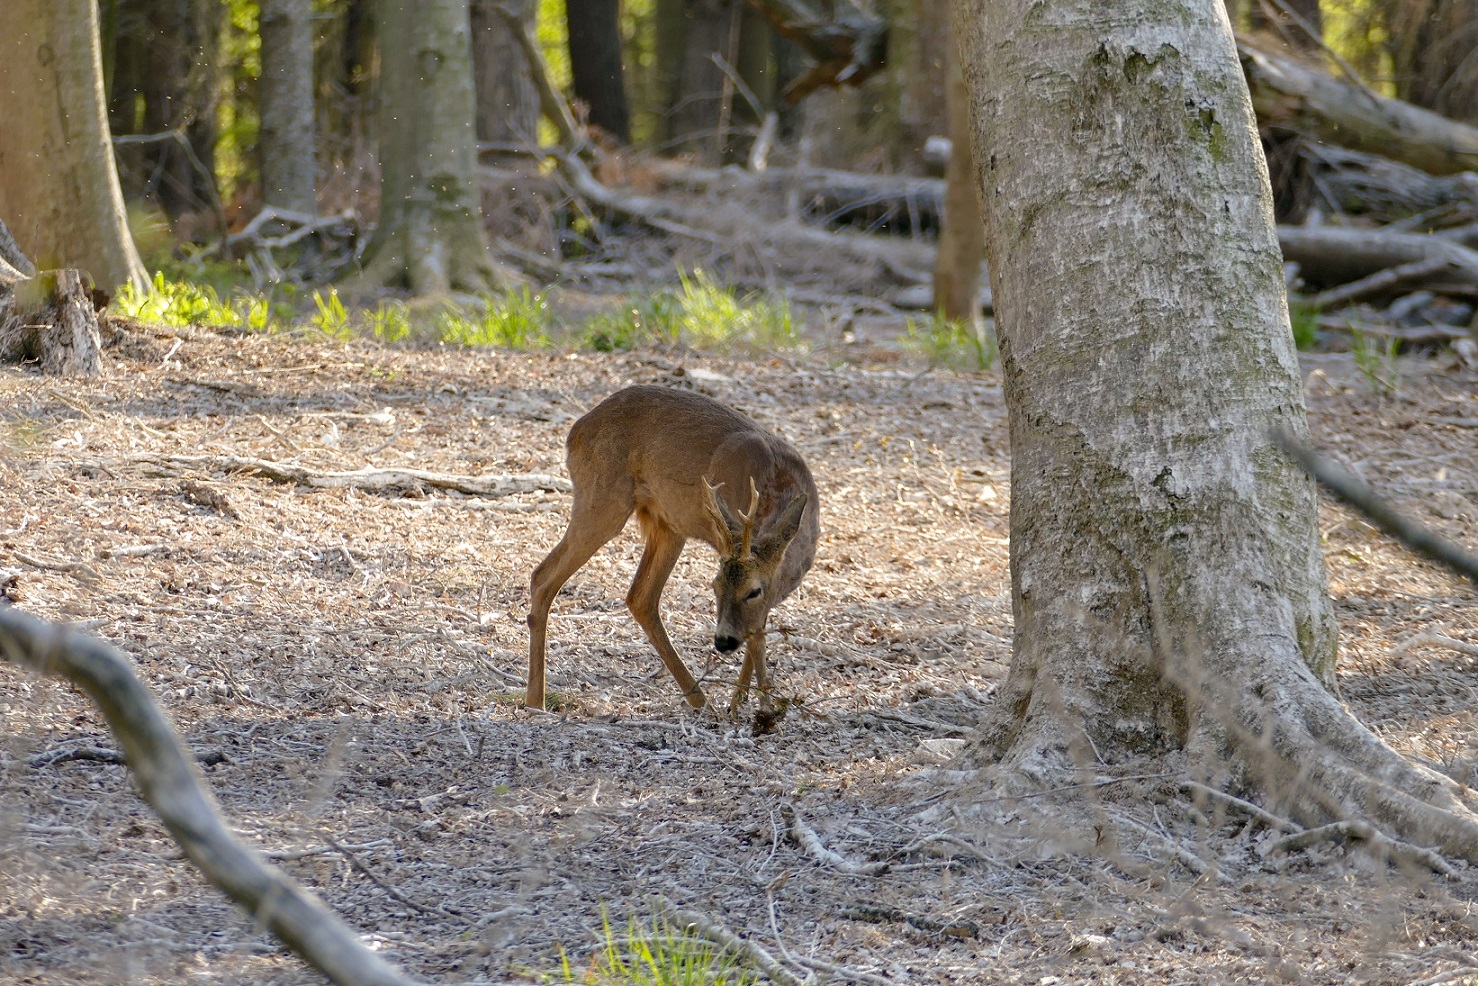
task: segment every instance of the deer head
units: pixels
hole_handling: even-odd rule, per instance
[[[796,535],[808,498],[802,493],[788,500],[780,510],[771,509],[764,517],[759,515],[760,495],[751,477],[749,509],[737,516],[717,493],[718,488],[705,480],[707,509],[714,524],[720,557],[719,572],[713,583],[717,606],[717,623],[713,646],[721,652],[732,652],[744,641],[763,633],[768,614],[776,601],[770,595],[771,583],[789,545]]]

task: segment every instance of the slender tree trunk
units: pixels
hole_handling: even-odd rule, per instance
[[[952,321],[968,321],[979,326],[981,311],[979,286],[984,248],[984,228],[976,182],[969,119],[970,100],[954,41],[947,41],[947,96],[951,149],[946,168],[946,190],[934,272],[934,307],[939,316]]]
[[[78,267],[88,272],[99,286],[110,291],[127,282],[143,286],[144,272],[128,228],[105,115],[96,3],[92,0],[8,0],[0,6],[0,93],[5,93],[4,138],[0,142],[0,215],[8,221],[19,247],[42,268]]]
[[[397,42],[381,44],[381,201],[377,226],[366,253],[358,286],[383,285],[407,287],[417,294],[441,294],[452,290],[481,291],[499,286],[507,275],[492,257],[483,223],[475,165],[474,102],[468,0],[381,0],[378,6],[380,36]]]
[[[604,131],[623,145],[631,141],[630,118],[624,82],[619,0],[566,0],[568,43],[572,70],[574,95],[588,108],[588,122]]]
[[[314,119],[312,13],[311,0],[260,0],[261,76],[259,84],[260,126],[259,151],[264,204],[309,215],[316,214],[316,165]]]
[[[1478,856],[1478,818],[1450,778],[1405,762],[1350,717],[1331,692],[1337,636],[1320,551],[1314,486],[1273,444],[1272,429],[1302,437],[1307,429],[1266,175],[1250,101],[1223,6],[1210,0],[954,0],[984,209],[1012,449],[1010,562],[1016,627],[1012,667],[988,719],[968,749],[970,760],[1000,763],[1017,783],[1053,784],[1099,767],[1167,753],[1202,778],[1259,792],[1302,823],[1367,815],[1379,825],[1470,859]]]
[[[473,58],[476,98],[476,133],[479,141],[513,147],[534,148],[538,142],[539,97],[525,55],[506,18],[495,7],[514,10],[525,23],[530,23],[536,11],[531,0],[473,0],[471,7]]]

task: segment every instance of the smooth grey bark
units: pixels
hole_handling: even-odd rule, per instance
[[[1038,786],[1072,779],[1086,766],[1171,754],[1199,778],[1258,791],[1282,813],[1307,825],[1361,816],[1411,839],[1478,859],[1478,818],[1453,780],[1404,760],[1348,715],[1332,692],[1336,631],[1319,545],[1315,486],[1277,447],[1272,429],[1302,440],[1307,433],[1299,370],[1289,325],[1265,163],[1227,15],[1218,0],[955,0],[956,27],[972,99],[972,133],[982,197],[1012,447],[1011,570],[1016,633],[1012,666],[995,705],[966,750],[966,761],[999,764],[1013,783]]]
[[[10,225],[18,245],[43,269],[74,267],[87,271],[100,288],[111,291],[124,283],[145,284],[144,271],[128,228],[105,115],[96,3],[92,0],[8,0],[0,6],[0,91],[5,100],[3,138],[0,142],[0,213]]]
[[[260,119],[259,154],[264,205],[310,215],[316,214],[316,164],[315,153],[311,0],[260,0],[261,76],[259,83]]]
[[[453,290],[479,292],[505,284],[507,274],[493,258],[483,224],[476,175],[476,143],[468,0],[380,0],[377,8],[380,38],[398,40],[381,44],[381,195],[379,219],[355,287],[382,285],[408,288],[416,294],[442,294]]]

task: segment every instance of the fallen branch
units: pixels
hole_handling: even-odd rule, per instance
[[[496,497],[539,491],[568,491],[571,483],[560,477],[547,474],[502,474],[475,476],[438,473],[419,469],[366,467],[350,471],[317,471],[299,465],[243,456],[192,456],[157,453],[141,453],[115,459],[74,461],[74,467],[112,470],[128,466],[136,467],[154,476],[176,477],[195,472],[255,474],[274,482],[318,488],[349,488],[365,491],[444,489],[477,496]]]
[[[891,867],[888,862],[857,863],[827,848],[821,841],[818,834],[807,824],[798,810],[792,805],[786,805],[785,810],[791,817],[790,833],[797,843],[822,862],[846,874],[856,876],[876,876],[886,872]]]
[[[1376,526],[1415,553],[1438,563],[1478,584],[1478,558],[1419,523],[1404,516],[1380,498],[1361,480],[1318,454],[1308,447],[1281,432],[1274,432],[1273,438],[1295,462],[1327,489],[1366,517]]]
[[[118,741],[146,802],[154,809],[179,846],[208,879],[306,961],[336,983],[352,986],[407,986],[413,982],[364,945],[344,921],[278,869],[267,864],[230,831],[192,761],[152,696],[133,673],[128,660],[106,643],[8,608],[0,609],[0,658],[40,673],[64,678],[86,693],[101,709]]]
[[[1478,286],[1478,252],[1451,240],[1431,235],[1348,228],[1278,226],[1278,237],[1285,261],[1299,263],[1301,274],[1311,282],[1341,284],[1394,268],[1421,263],[1440,261],[1450,266],[1442,272],[1447,282]]]
[[[1354,85],[1270,51],[1245,35],[1238,35],[1238,47],[1259,124],[1297,131],[1340,145],[1387,156],[1436,176],[1478,170],[1478,129],[1402,101],[1376,95],[1366,87]]]
[[[707,916],[698,912],[682,909],[666,898],[660,896],[655,899],[669,920],[738,957],[746,960],[778,986],[801,986],[802,981],[791,972],[765,948],[740,936]]]
[[[1386,269],[1352,282],[1319,293],[1310,300],[1312,306],[1319,309],[1327,309],[1340,307],[1371,296],[1389,293],[1395,289],[1417,282],[1423,282],[1451,270],[1451,262],[1448,257],[1437,256],[1411,262]]]

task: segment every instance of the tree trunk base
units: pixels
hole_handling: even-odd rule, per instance
[[[59,375],[99,375],[102,371],[101,342],[93,295],[83,272],[74,268],[54,271],[44,271],[31,278],[22,277],[9,283],[0,280],[0,361],[35,363],[43,373]]]

